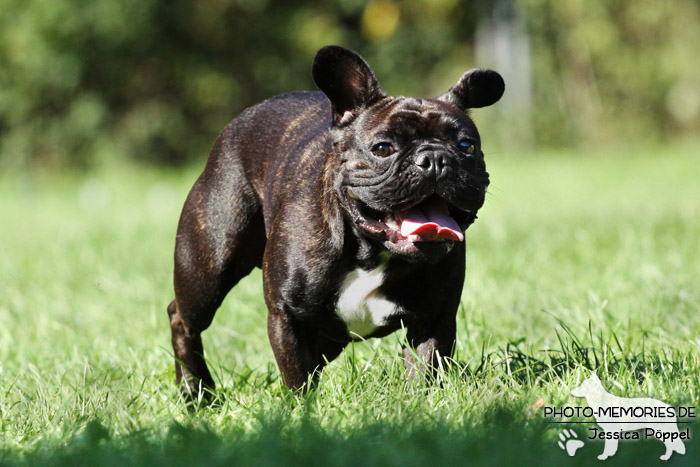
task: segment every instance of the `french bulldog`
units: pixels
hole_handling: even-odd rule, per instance
[[[322,92],[294,92],[273,97],[245,110],[222,131],[211,152],[205,167],[188,196],[181,215],[176,237],[174,279],[175,299],[168,307],[178,384],[187,397],[205,395],[216,386],[204,360],[202,338],[228,291],[256,267],[262,268],[269,340],[284,383],[294,391],[316,381],[319,371],[353,340],[381,337],[405,326],[408,346],[402,350],[409,376],[415,378],[437,367],[440,359],[452,355],[456,331],[456,315],[464,282],[465,264],[464,232],[475,220],[489,184],[478,130],[466,110],[491,105],[500,99],[506,86],[498,72],[480,68],[468,70],[450,90],[435,98],[387,97],[367,63],[358,54],[336,45],[319,49],[312,67],[313,80]]]

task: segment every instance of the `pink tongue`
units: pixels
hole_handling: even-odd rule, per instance
[[[433,198],[405,211],[400,212],[400,231],[403,236],[418,235],[419,241],[432,242],[444,240],[449,240],[464,241],[464,236],[457,222],[449,215],[446,203],[438,198]]]

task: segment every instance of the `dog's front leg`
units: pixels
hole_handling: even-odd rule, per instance
[[[319,373],[328,361],[334,360],[346,345],[342,342],[329,339],[315,327],[303,324],[286,313],[273,309],[268,313],[268,334],[274,355],[285,384],[294,391],[306,388],[307,383],[313,384],[317,381]]]
[[[409,326],[407,334],[408,346],[403,348],[403,357],[409,379],[416,379],[421,376],[434,375],[442,359],[452,356],[456,335],[456,318],[454,312],[445,316],[434,325],[426,330],[423,326]]]
[[[308,334],[304,327],[293,321],[292,317],[283,312],[276,310],[270,310],[268,317],[268,335],[273,352],[285,384],[292,390],[298,390],[304,386],[315,369],[316,365],[312,355]]]
[[[618,448],[618,439],[609,439],[605,438],[604,450],[602,454],[598,456],[598,460],[604,460],[611,456],[615,454]]]

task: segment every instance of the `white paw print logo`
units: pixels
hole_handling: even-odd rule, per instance
[[[577,433],[570,429],[564,429],[559,435],[560,440],[557,445],[563,450],[567,452],[569,456],[573,457],[579,448],[580,449],[584,444],[584,442],[578,439]]]

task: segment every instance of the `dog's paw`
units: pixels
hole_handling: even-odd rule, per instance
[[[564,429],[559,435],[560,440],[558,443],[558,445],[561,449],[566,451],[569,456],[574,456],[578,449],[580,449],[584,444],[584,442],[578,439],[577,433],[570,429]]]

